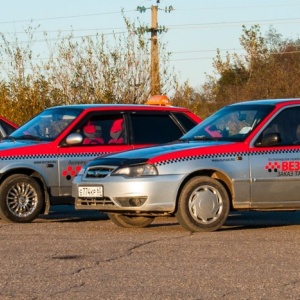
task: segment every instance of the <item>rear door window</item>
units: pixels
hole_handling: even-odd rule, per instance
[[[131,114],[132,136],[134,144],[152,144],[165,143],[170,142],[176,140],[182,136],[183,132],[177,123],[173,119],[170,114],[162,113],[156,113],[158,114],[151,113],[147,113],[138,112]]]
[[[6,133],[6,134],[3,135],[5,136],[7,134],[8,135],[14,131],[16,129],[10,125],[6,123],[1,121],[0,124],[1,128],[1,132],[3,133]]]
[[[173,113],[174,116],[179,122],[186,132],[188,131],[198,124],[199,123],[197,123],[185,114],[183,113]]]

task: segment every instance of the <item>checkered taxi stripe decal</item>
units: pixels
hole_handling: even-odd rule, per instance
[[[36,159],[37,160],[54,159],[65,158],[69,158],[92,157],[99,156],[111,153],[109,152],[94,152],[92,153],[86,153],[58,154],[47,154],[27,155],[22,155],[8,156],[4,156],[0,157],[1,161],[20,160]]]
[[[181,162],[192,161],[206,159],[220,159],[236,157],[241,156],[241,157],[246,156],[259,156],[269,154],[289,154],[293,153],[298,154],[300,153],[300,149],[285,149],[283,150],[276,150],[256,151],[234,152],[230,153],[208,154],[204,155],[200,155],[188,156],[164,160],[155,163],[156,166],[160,166],[165,165]]]

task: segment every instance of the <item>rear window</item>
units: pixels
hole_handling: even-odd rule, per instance
[[[15,129],[15,128],[8,124],[4,122],[1,122],[1,125],[5,131],[8,135],[14,131]]]
[[[179,127],[174,121],[169,114],[160,114],[150,115],[146,113],[131,114],[132,126],[133,143],[137,144],[152,144],[165,143],[170,142],[176,140],[181,137],[183,133]]]
[[[194,126],[198,124],[198,123],[193,120],[185,114],[183,113],[173,113],[173,114],[179,122],[186,132],[193,128]]]

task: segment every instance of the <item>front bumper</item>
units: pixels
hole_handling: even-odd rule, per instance
[[[152,213],[165,213],[169,214],[175,211],[177,194],[181,183],[183,179],[183,175],[160,175],[158,176],[152,176],[136,178],[129,178],[121,176],[110,176],[100,179],[91,179],[87,180],[80,176],[75,177],[72,186],[72,195],[75,199],[75,205],[76,209],[98,210],[110,212]],[[78,194],[78,188],[80,187],[97,186],[98,185],[103,187],[103,197],[99,198],[80,198]]]

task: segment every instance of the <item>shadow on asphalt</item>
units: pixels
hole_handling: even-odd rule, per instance
[[[38,219],[47,220],[51,221],[52,222],[75,222],[94,221],[107,220],[109,219],[106,213],[96,210],[76,210],[73,205],[55,205],[51,206],[50,211],[48,215],[40,215]]]
[[[300,211],[277,211],[273,212],[243,211],[237,212],[230,212],[229,216],[225,224],[220,230],[234,230],[257,229],[300,225]],[[73,205],[52,205],[49,215],[40,215],[39,219],[48,220],[51,222],[79,222],[109,220],[107,214],[103,212],[94,210],[76,210]],[[179,225],[175,217],[165,217],[157,218],[148,228],[155,227],[178,226]]]
[[[221,230],[235,230],[256,229],[271,228],[300,225],[300,211],[275,211],[271,212],[261,211],[245,211],[241,212],[231,212],[227,220]]]

